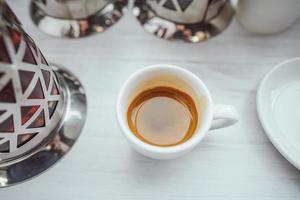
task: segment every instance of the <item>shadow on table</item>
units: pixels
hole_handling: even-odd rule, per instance
[[[176,159],[166,160],[157,160],[148,158],[142,155],[131,149],[129,152],[129,161],[131,170],[134,171],[133,175],[136,180],[146,181],[150,184],[166,184],[170,183],[175,179],[184,175],[185,171],[184,170],[184,166],[192,163],[189,163],[192,159],[185,156]]]

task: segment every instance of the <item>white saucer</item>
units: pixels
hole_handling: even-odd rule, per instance
[[[300,58],[294,58],[278,65],[268,73],[260,84],[257,94],[257,111],[262,125],[267,135],[273,144],[283,156],[297,168],[300,169]]]

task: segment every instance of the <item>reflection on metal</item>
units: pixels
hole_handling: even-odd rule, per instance
[[[4,187],[24,181],[33,177],[41,173],[58,161],[61,157],[67,153],[79,136],[84,124],[86,116],[86,100],[84,90],[79,81],[69,72],[60,67],[49,65],[41,52],[32,39],[25,33],[16,17],[4,1],[0,0],[0,187]]]
[[[65,1],[57,0],[32,0],[30,6],[30,13],[33,21],[38,27],[40,29],[46,33],[54,36],[61,37],[77,38],[87,36],[91,34],[105,31],[108,28],[116,23],[123,15],[124,10],[127,5],[127,0],[63,0]]]
[[[135,0],[133,8],[133,13],[144,28],[147,31],[160,38],[171,40],[183,40],[189,42],[195,42],[193,43],[204,41],[219,34],[225,30],[232,20],[234,14],[234,10],[230,0]]]

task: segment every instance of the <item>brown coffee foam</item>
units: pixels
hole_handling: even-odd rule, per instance
[[[202,114],[204,112],[207,105],[207,100],[205,96],[203,96],[201,91],[195,91],[191,84],[190,84],[181,78],[176,75],[165,74],[161,74],[159,75],[153,75],[142,81],[133,90],[129,95],[127,103],[127,109],[136,96],[142,92],[156,87],[160,87],[162,86],[175,88],[181,91],[186,93],[190,96],[191,96],[195,103],[199,118],[198,123],[197,129],[200,127]]]

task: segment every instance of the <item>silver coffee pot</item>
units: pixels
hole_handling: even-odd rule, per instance
[[[86,111],[86,100],[84,90],[79,81],[73,74],[66,70],[48,63],[41,51],[37,46],[33,39],[24,31],[20,22],[4,0],[0,0],[0,187],[7,186],[21,182],[31,178],[41,173],[50,167],[69,151],[80,134],[82,128],[85,121]]]

